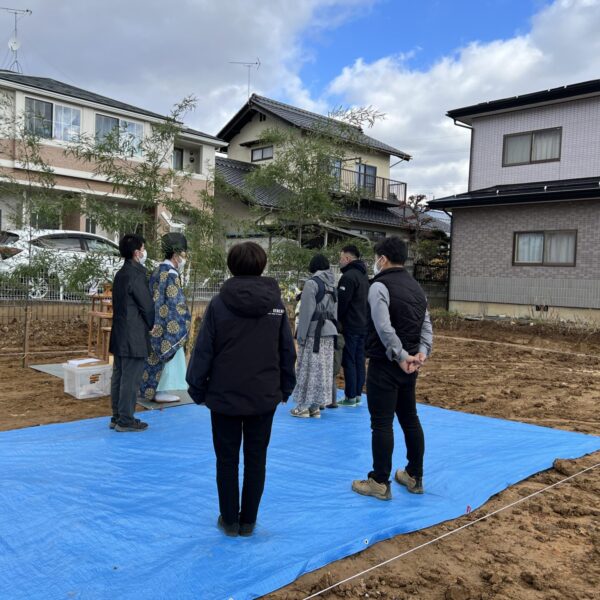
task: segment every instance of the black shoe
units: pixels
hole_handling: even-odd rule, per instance
[[[217,523],[218,528],[227,536],[232,537],[237,537],[240,531],[240,527],[238,523],[228,524],[225,523],[221,515],[219,515]]]
[[[112,417],[109,424],[109,428],[112,430],[114,430],[116,426],[117,422],[117,418],[116,417]]]
[[[241,536],[248,537],[252,535],[255,528],[255,523],[240,523],[239,528],[239,535]]]
[[[117,423],[114,429],[118,432],[139,432],[144,431],[148,428],[148,424],[136,418],[131,424],[127,425],[122,425]]]
[[[338,405],[337,401],[338,400],[334,401],[330,404],[327,407],[327,408],[334,409],[339,407],[339,403]]]

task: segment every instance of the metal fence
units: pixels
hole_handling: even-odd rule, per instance
[[[72,289],[40,273],[33,277],[0,277],[0,324],[17,322],[25,318],[26,313],[33,320],[65,321],[76,319],[86,318],[92,296],[103,289],[101,285],[88,286],[83,289]],[[222,285],[231,276],[225,272],[214,272],[208,275],[196,273],[187,273],[184,279],[185,294],[189,304],[207,303],[219,292]],[[299,292],[303,282],[310,276],[305,273],[296,271],[276,271],[264,273],[279,282],[284,300],[291,303]]]

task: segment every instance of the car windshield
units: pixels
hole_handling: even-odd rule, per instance
[[[15,234],[8,232],[4,231],[0,231],[0,244],[3,245],[8,244],[12,244],[18,241],[19,240],[19,236]]]
[[[33,243],[37,246],[50,249],[62,251],[81,252],[82,250],[80,239],[78,237],[70,236],[42,236]]]

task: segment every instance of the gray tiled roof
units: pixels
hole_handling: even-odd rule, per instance
[[[449,219],[436,217],[435,213],[439,213],[441,211],[428,211],[423,217],[421,224],[421,229],[431,231],[440,231],[449,235],[451,231],[451,223]],[[395,214],[409,227],[414,223],[414,218],[408,217],[404,217],[404,213],[403,208],[390,208],[389,210]]]
[[[258,167],[252,164],[226,158],[216,157],[215,162],[215,172],[224,179],[225,183],[235,188],[251,201],[265,207],[278,207],[280,198],[288,193],[286,189],[277,185],[270,188],[260,188],[252,190],[246,181],[246,176]]]
[[[253,94],[247,103],[219,133],[218,136],[229,141],[233,136],[229,134],[232,124],[240,119],[245,111],[256,108],[276,116],[289,123],[302,129],[309,130],[324,126],[332,127],[339,127],[341,135],[347,135],[347,128],[352,127],[356,132],[356,138],[353,137],[353,143],[393,155],[406,160],[410,160],[411,156],[404,152],[367,135],[360,128],[342,124],[340,121],[261,96]]]
[[[49,78],[25,75],[8,71],[0,70],[0,86],[2,80],[38,89],[42,91],[50,92],[64,96],[91,102],[119,110],[126,111],[153,118],[164,120],[168,117],[116,100]],[[186,128],[182,131],[189,133],[220,141],[217,137],[192,129]]]
[[[254,202],[266,208],[276,208],[282,196],[289,193],[283,186],[274,186],[270,188],[261,188],[251,191],[246,182],[246,176],[259,166],[218,156],[215,161],[215,172],[222,177],[227,184],[235,188],[248,198],[249,202]],[[407,227],[401,216],[394,213],[392,209],[385,206],[370,205],[357,207],[345,207],[340,218],[361,222],[396,227]]]

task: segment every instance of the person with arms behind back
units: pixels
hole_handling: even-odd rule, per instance
[[[149,332],[153,328],[155,316],[154,305],[148,286],[146,270],[144,266],[147,255],[144,238],[135,234],[127,234],[120,240],[119,247],[121,255],[125,260],[123,267],[118,271],[114,279],[112,296],[113,310],[113,320],[109,348],[114,357],[113,370],[111,385],[111,395],[113,416],[110,423],[111,428],[118,432],[136,432],[145,430],[149,425],[134,417],[137,394],[146,360],[151,350]]]
[[[261,276],[267,261],[265,250],[254,242],[245,242],[233,246],[228,253],[227,264],[233,276],[224,283],[219,294],[212,299],[205,313],[188,368],[187,375],[190,396],[198,404],[206,404],[211,412],[213,443],[215,452],[220,515],[217,522],[219,528],[228,536],[249,536],[253,532],[265,483],[266,459],[274,414],[279,403],[287,401],[295,385],[294,366],[296,355],[293,337],[279,286],[274,279]],[[239,453],[243,439],[244,477],[240,506],[239,481]]]
[[[403,268],[408,254],[407,244],[397,237],[388,237],[375,244],[375,273],[369,292],[370,319],[366,353],[369,360],[367,379],[367,401],[371,420],[373,467],[366,480],[355,480],[351,486],[355,492],[382,500],[391,500],[390,480],[394,442],[393,423],[396,416],[404,433],[407,452],[407,464],[405,469],[398,469],[395,474],[396,481],[415,494],[422,494],[424,435],[416,409],[416,382],[419,368],[424,364],[432,349],[433,333],[425,294],[415,279]]]

